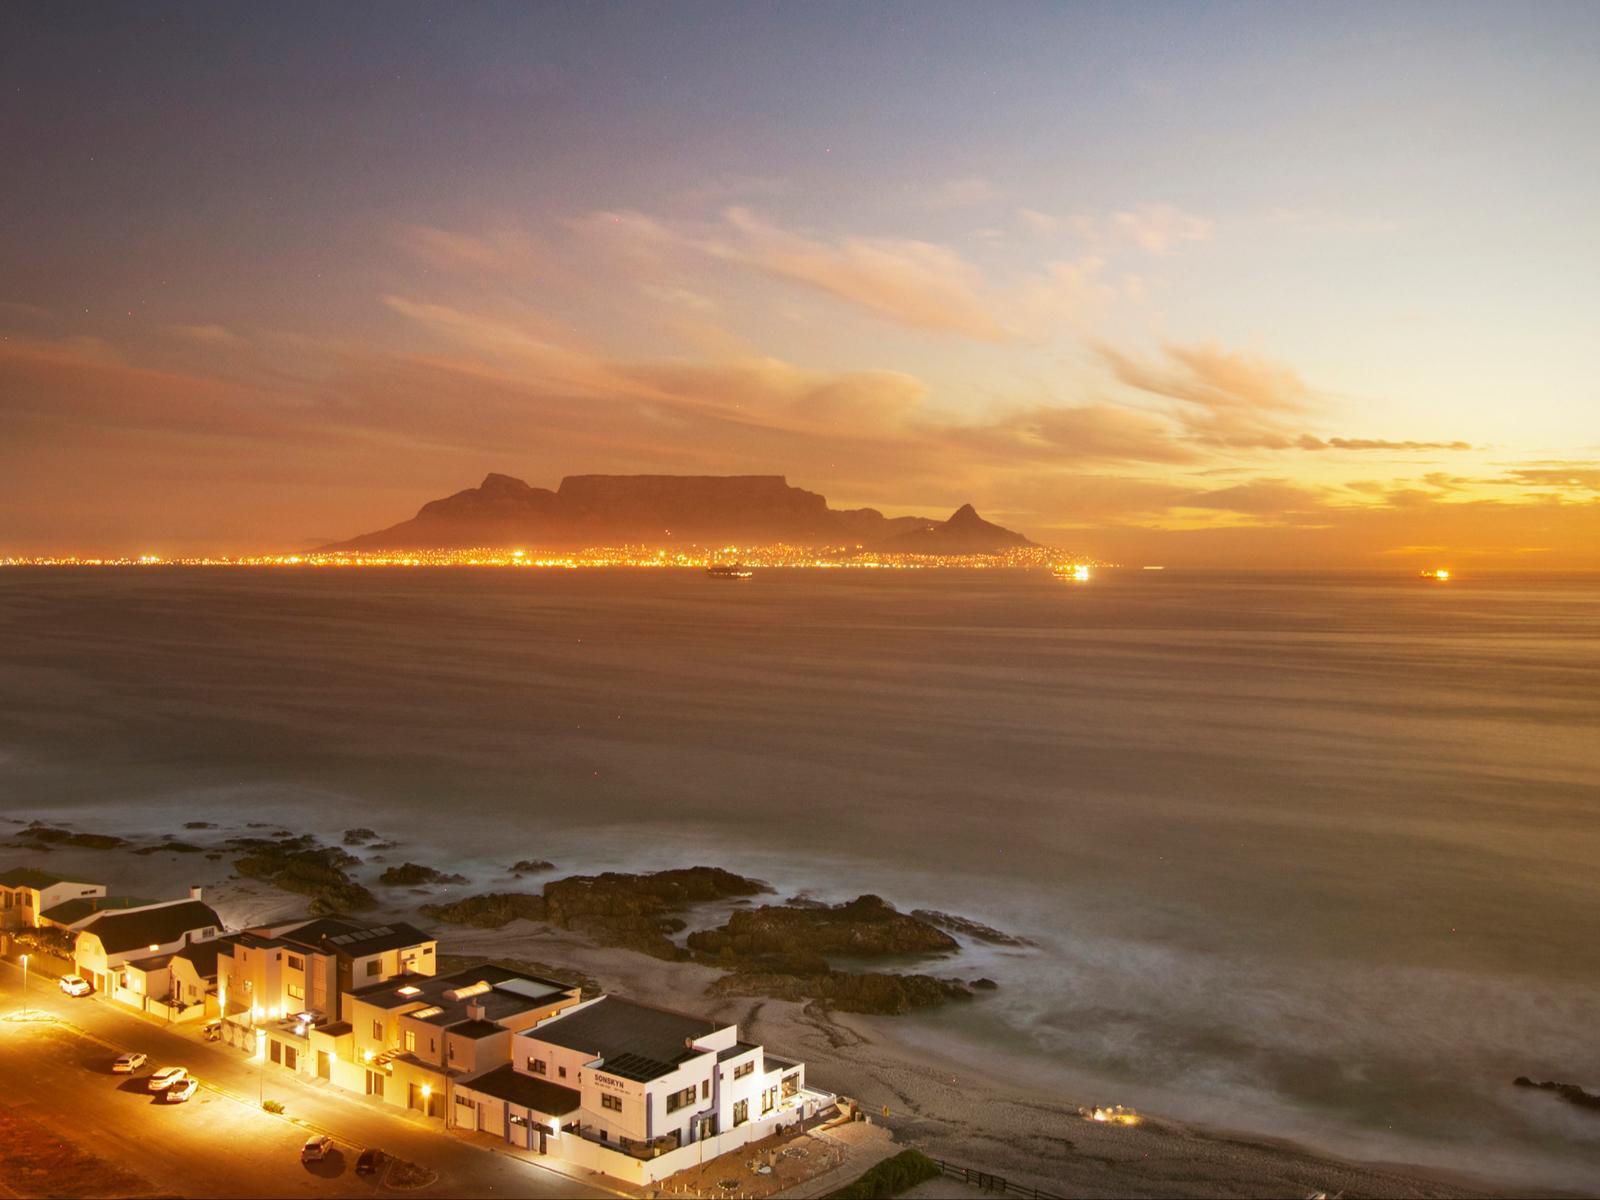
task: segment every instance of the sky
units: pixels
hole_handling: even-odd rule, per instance
[[[694,4],[39,4],[19,0],[0,15],[0,554],[291,551],[387,525],[495,470],[544,487],[577,473],[781,474],[843,506],[942,516],[964,503],[1039,540],[1110,560],[1268,567],[1600,567],[1600,5],[1578,4]]]

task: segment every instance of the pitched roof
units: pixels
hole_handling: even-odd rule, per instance
[[[201,901],[190,899],[142,909],[101,913],[80,932],[93,934],[98,937],[107,954],[116,954],[150,945],[162,945],[180,940],[186,934],[209,926],[220,931],[223,922],[211,907]]]
[[[565,1016],[557,1016],[523,1033],[533,1039],[595,1056],[603,1060],[598,1070],[644,1083],[674,1071],[683,1061],[704,1052],[691,1049],[690,1043],[727,1026],[713,1021],[650,1006],[608,995]]]
[[[215,977],[218,972],[217,961],[223,939],[210,939],[200,942],[192,943],[175,953],[173,957],[183,959],[189,962],[198,976],[203,979]]]
[[[532,1109],[547,1116],[560,1117],[577,1110],[581,1103],[581,1095],[578,1091],[518,1072],[509,1063],[476,1078],[456,1084],[458,1089],[465,1088],[492,1096],[518,1106]]]
[[[63,925],[71,925],[98,912],[145,907],[156,904],[157,900],[128,896],[111,897],[81,897],[70,900],[41,911],[40,917]]]
[[[41,889],[65,882],[88,882],[71,880],[55,874],[30,867],[16,867],[0,873],[0,886],[15,888],[25,888]]]

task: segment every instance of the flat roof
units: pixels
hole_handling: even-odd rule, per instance
[[[549,1117],[560,1117],[578,1110],[581,1104],[581,1092],[515,1071],[514,1067],[508,1064],[473,1079],[456,1083],[457,1090],[465,1088],[491,1096],[517,1106],[530,1109]]]
[[[372,925],[341,918],[326,917],[310,920],[291,929],[281,930],[279,936],[289,942],[330,953],[340,953],[359,957],[436,941],[436,936],[403,922]]]
[[[498,1033],[507,1032],[505,1028],[489,1020],[470,1020],[448,1027],[447,1032],[476,1040]]]
[[[530,1030],[522,1031],[525,1037],[584,1053],[604,1061],[595,1069],[638,1082],[647,1082],[670,1073],[686,1060],[705,1052],[694,1050],[690,1044],[724,1028],[724,1024],[607,995],[567,1015],[558,1016]]]

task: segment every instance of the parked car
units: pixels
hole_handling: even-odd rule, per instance
[[[358,1175],[367,1175],[374,1174],[380,1167],[385,1157],[384,1152],[378,1149],[369,1148],[363,1150],[358,1157],[356,1165],[356,1171]]]
[[[222,1033],[222,1023],[220,1019],[213,1019],[206,1022],[201,1028],[201,1033],[205,1040],[210,1041],[220,1040]]]
[[[198,1080],[191,1076],[187,1076],[181,1081],[165,1090],[164,1101],[168,1103],[179,1103],[187,1101],[196,1092],[198,1085]]]
[[[333,1148],[332,1138],[326,1135],[317,1134],[308,1137],[302,1148],[301,1159],[303,1163],[318,1162],[326,1158]]]
[[[131,1074],[144,1065],[148,1058],[144,1053],[136,1052],[129,1052],[121,1055],[115,1060],[112,1066],[113,1073],[120,1073]]]
[[[188,1077],[186,1067],[166,1067],[155,1072],[148,1078],[148,1090],[155,1092],[168,1090],[184,1082]]]
[[[74,975],[67,975],[60,978],[59,987],[65,993],[71,996],[80,997],[90,995],[93,989],[90,984],[80,976]]]

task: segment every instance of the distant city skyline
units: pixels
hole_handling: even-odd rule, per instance
[[[1591,125],[1600,107],[1600,11],[1591,5],[914,4],[259,7],[193,3],[84,8],[17,3],[0,20],[0,130],[15,177],[0,199],[0,553],[241,553],[300,550],[392,523],[494,471],[546,485],[577,473],[780,474],[842,506],[946,515],[964,502],[1037,540],[1110,560],[1268,567],[1600,567],[1600,152]]]

